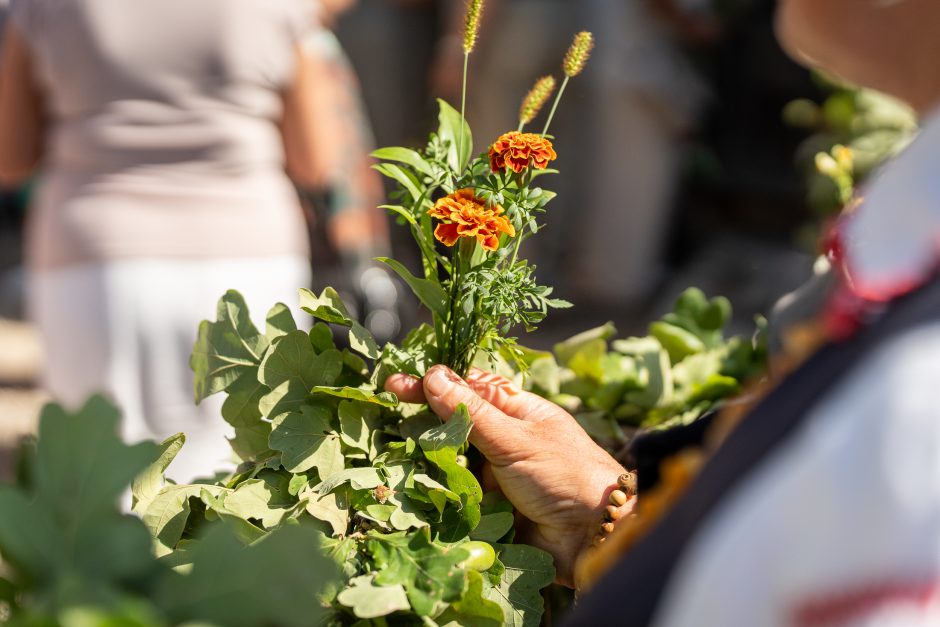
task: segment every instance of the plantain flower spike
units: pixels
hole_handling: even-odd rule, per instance
[[[587,31],[582,31],[576,35],[564,59],[563,66],[565,75],[570,78],[576,76],[582,72],[594,46],[593,34]]]
[[[465,22],[465,30],[464,34],[463,47],[465,54],[469,55],[474,48],[478,37],[479,30],[483,9],[484,0],[468,0]]]
[[[555,89],[556,85],[556,81],[554,77],[549,75],[539,78],[526,96],[520,108],[519,115],[520,124],[524,125],[529,123],[536,118],[543,107]]]

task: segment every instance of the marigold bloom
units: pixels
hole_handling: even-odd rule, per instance
[[[550,97],[556,86],[556,79],[552,76],[544,76],[537,81],[528,93],[522,103],[519,114],[520,123],[524,125],[533,121],[536,117]]]
[[[503,213],[503,208],[497,205],[488,207],[484,201],[476,197],[472,189],[467,188],[459,190],[439,200],[428,212],[431,217],[440,220],[434,232],[435,238],[447,246],[454,246],[460,237],[475,238],[485,250],[494,251],[499,247],[500,235],[504,233],[511,237],[515,237],[515,229]]]
[[[513,131],[500,136],[491,146],[489,152],[490,167],[493,172],[499,172],[507,168],[517,173],[521,173],[532,164],[538,169],[546,169],[549,162],[558,157],[550,141],[544,137],[538,134]]]

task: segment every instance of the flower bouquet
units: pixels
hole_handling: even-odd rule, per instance
[[[284,528],[298,525],[316,530],[316,544],[341,573],[320,594],[327,624],[538,625],[543,610],[541,590],[554,580],[552,558],[540,549],[515,543],[513,508],[497,493],[485,494],[466,461],[471,420],[464,409],[444,422],[423,406],[403,403],[381,387],[389,374],[403,372],[421,376],[434,363],[444,363],[463,375],[473,364],[501,358],[524,367],[526,353],[510,334],[517,327],[532,329],[553,308],[569,306],[536,281],[533,268],[520,254],[520,244],[539,229],[538,221],[555,194],[535,185],[556,155],[545,125],[542,133],[524,132],[553,94],[554,78],[540,79],[521,107],[519,125],[475,156],[471,131],[461,112],[440,100],[439,126],[424,149],[387,148],[377,151],[377,170],[398,184],[387,209],[410,229],[422,258],[418,276],[392,258],[379,259],[406,282],[433,319],[410,332],[400,345],[379,346],[330,287],[319,294],[301,289],[299,307],[314,319],[308,332],[282,303],[271,308],[263,331],[254,326],[241,296],[232,290],[220,299],[216,320],[202,322],[192,358],[197,402],[220,391],[227,395],[221,413],[236,431],[231,445],[242,461],[235,473],[214,484],[176,485],[150,482],[134,492],[134,508],[149,529],[161,558],[185,569],[206,527],[227,526],[246,544],[255,545]],[[564,62],[565,82],[582,71],[592,44],[590,33],[578,34]],[[473,48],[483,2],[469,4],[464,44],[467,59]],[[160,476],[184,441],[181,434],[163,444],[164,453],[149,473]],[[345,329],[338,342],[333,330]]]

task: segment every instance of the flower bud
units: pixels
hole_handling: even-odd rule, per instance
[[[577,34],[564,58],[563,65],[564,72],[568,77],[572,77],[576,76],[582,72],[587,61],[594,46],[593,34],[587,31],[582,31]]]
[[[552,76],[545,76],[538,79],[523,101],[519,113],[519,119],[521,124],[527,124],[534,120],[553,92],[556,86],[556,79]]]

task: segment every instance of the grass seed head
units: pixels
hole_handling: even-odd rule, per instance
[[[523,101],[519,113],[519,119],[521,124],[527,124],[536,118],[543,107],[555,89],[556,85],[556,79],[552,76],[545,76],[538,79]]]
[[[465,27],[463,43],[464,52],[469,55],[474,48],[478,37],[479,29],[483,10],[484,0],[468,0],[465,21]]]
[[[593,34],[587,31],[582,31],[576,35],[564,59],[563,66],[564,72],[568,77],[572,77],[576,76],[582,72],[594,46]]]

